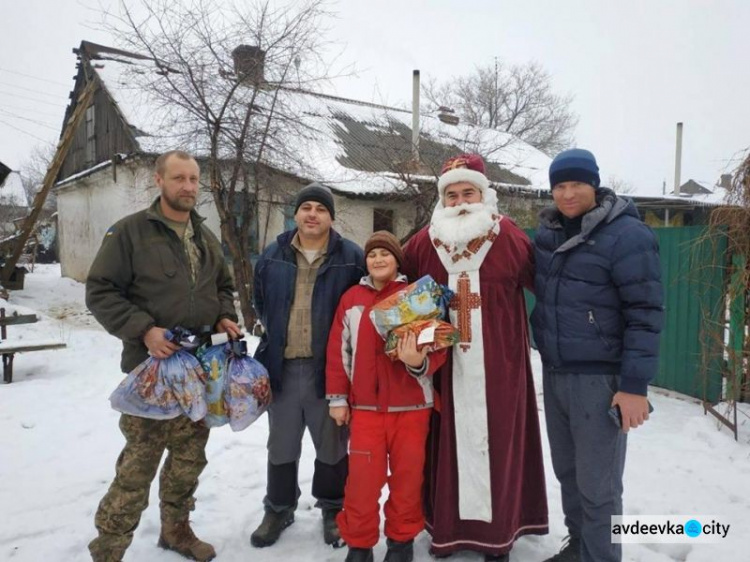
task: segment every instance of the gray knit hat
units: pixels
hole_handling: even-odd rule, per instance
[[[298,194],[296,199],[294,213],[296,214],[300,206],[305,202],[312,201],[320,203],[328,209],[332,220],[335,220],[335,212],[333,195],[329,188],[321,184],[314,182],[303,188]]]

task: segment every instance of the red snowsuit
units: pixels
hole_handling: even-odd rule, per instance
[[[420,375],[411,374],[400,360],[392,361],[385,353],[383,340],[376,331],[369,317],[370,307],[407,285],[406,278],[401,276],[379,291],[372,286],[370,278],[366,277],[342,296],[332,325],[328,344],[326,370],[326,395],[332,406],[349,404],[352,409],[350,427],[349,472],[345,490],[344,506],[337,519],[342,538],[350,547],[371,548],[379,541],[379,499],[382,487],[388,482],[390,494],[384,507],[386,537],[401,543],[412,539],[425,527],[421,500],[426,441],[433,400],[431,376],[446,360],[445,349],[430,354]]]

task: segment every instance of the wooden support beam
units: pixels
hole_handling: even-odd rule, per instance
[[[30,214],[26,218],[21,228],[19,236],[15,241],[11,257],[7,259],[0,273],[0,277],[4,283],[9,280],[38,219],[47,196],[52,188],[61,168],[79,125],[83,120],[86,110],[91,103],[96,86],[95,81],[90,80],[79,97],[73,113],[67,123],[57,147],[55,154],[45,175],[41,190],[36,194]]]

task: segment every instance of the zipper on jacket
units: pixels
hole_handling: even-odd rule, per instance
[[[593,310],[588,310],[588,320],[589,324],[593,325],[597,335],[603,343],[608,350],[611,349],[611,345],[603,335],[598,323],[595,318]]]

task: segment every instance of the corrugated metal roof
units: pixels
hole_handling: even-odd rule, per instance
[[[418,166],[412,159],[411,111],[295,89],[284,89],[273,92],[261,92],[255,101],[260,119],[272,102],[297,122],[281,122],[275,138],[277,142],[266,151],[263,161],[268,165],[305,179],[323,182],[342,192],[354,194],[372,194],[393,192],[408,178],[415,181],[434,181],[446,158],[465,152],[479,153],[485,157],[488,178],[500,186],[531,190],[546,190],[549,157],[508,133],[461,124],[449,125],[430,115],[421,116]],[[143,56],[112,48],[84,42],[78,54],[93,59],[92,66],[132,130],[142,152],[157,153],[179,146],[200,155],[208,151],[208,136],[188,120],[174,120],[174,112],[180,110],[153,97],[139,82],[146,80],[157,83],[170,71],[165,64]],[[215,80],[230,80],[218,75]]]

